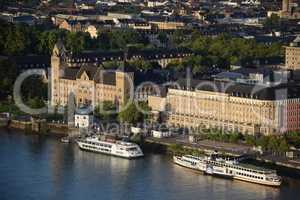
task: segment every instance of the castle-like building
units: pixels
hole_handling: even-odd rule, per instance
[[[74,56],[70,55],[65,49],[62,43],[58,42],[55,46],[51,58],[51,106],[59,105],[64,106],[68,103],[70,96],[74,96],[74,102],[78,105],[84,104],[87,105],[95,106],[99,103],[105,101],[110,101],[121,106],[129,97],[130,93],[133,88],[133,82],[134,76],[133,72],[127,72],[124,70],[106,70],[97,62],[88,62],[91,60],[83,59],[78,59],[74,63]]]

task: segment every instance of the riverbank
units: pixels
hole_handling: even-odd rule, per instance
[[[158,147],[161,151],[168,152],[172,151],[172,147],[174,148],[175,145],[181,145],[177,147],[177,154],[193,154],[210,153],[217,152],[227,156],[233,156],[237,157],[244,156],[248,160],[253,160],[260,164],[264,164],[272,168],[279,168],[284,171],[292,170],[300,177],[300,162],[294,163],[282,160],[273,160],[267,157],[260,156],[256,152],[249,150],[252,148],[241,145],[223,143],[211,141],[204,141],[203,144],[190,143],[186,140],[173,138],[164,138],[160,139],[156,138],[149,138],[145,139],[147,146],[151,146]]]
[[[141,146],[145,154],[167,155],[168,157],[172,157],[174,154],[179,155],[189,154],[197,156],[206,154],[214,151],[211,149],[203,148],[201,149],[193,146],[192,144],[188,145],[166,142],[167,141],[155,138],[147,138],[142,141],[138,142]],[[295,178],[300,179],[300,171],[299,169],[277,163],[256,158],[257,157],[250,157],[242,161],[243,162],[273,169],[278,171],[278,174],[282,176],[286,176]],[[46,138],[57,137],[57,142],[58,140],[60,142],[59,138],[66,134],[51,132],[46,133],[40,134],[42,133],[26,132],[21,129],[16,129],[10,128],[9,130],[5,129],[10,133],[14,133],[16,132],[22,134],[30,135],[43,136],[42,138]],[[225,155],[230,156],[239,156],[236,154],[221,152]],[[71,148],[74,145],[70,145]]]
[[[45,120],[35,119],[27,120],[29,119],[18,120],[14,119],[12,120],[8,120],[4,123],[3,124],[2,122],[0,127],[12,130],[20,130],[25,132],[26,133],[34,134],[53,135],[67,136],[74,133],[74,132],[78,132],[78,129],[70,127],[66,124],[62,124],[52,123],[46,122]]]
[[[300,163],[292,160],[281,160],[264,156],[260,156],[248,146],[236,144],[218,142],[214,141],[205,140],[198,143],[191,143],[185,138],[154,138],[150,137],[145,139],[142,143],[143,147],[145,150],[157,153],[170,153],[170,152],[178,154],[189,154],[198,155],[206,153],[207,154],[212,153],[216,151],[227,156],[246,156],[256,160],[257,161],[296,170],[300,172]],[[58,135],[62,137],[78,134],[79,130],[75,128],[70,127],[66,124],[49,123],[44,120],[34,119],[29,121],[27,120],[9,120],[5,127],[9,129],[15,129],[24,131],[26,133],[49,135]]]
[[[171,148],[172,148],[176,145],[180,148],[179,146],[181,146],[184,154],[185,149],[197,151],[209,154],[217,151],[219,153],[229,156],[234,156],[236,157],[244,155],[250,155],[256,153],[250,150],[251,148],[240,145],[234,144],[211,141],[206,140],[201,143],[191,143],[185,138],[156,138],[150,137],[145,139],[145,142],[152,144],[159,144],[166,147],[166,149]]]

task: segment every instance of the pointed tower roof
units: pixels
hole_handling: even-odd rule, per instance
[[[55,44],[53,50],[52,55],[58,56],[62,56],[65,55],[66,51],[65,47],[61,39],[58,39],[57,43]]]

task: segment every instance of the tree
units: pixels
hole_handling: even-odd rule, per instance
[[[276,152],[278,152],[279,143],[278,139],[274,137],[270,137],[268,143],[268,149],[275,153]]]
[[[26,103],[29,107],[34,109],[43,108],[45,105],[44,101],[47,100],[47,96],[48,92],[47,93],[48,85],[41,77],[37,76],[32,76],[25,79],[25,80],[22,84],[21,89],[21,93],[23,101],[26,102]]]
[[[271,14],[271,16],[267,18],[266,19],[263,24],[266,29],[272,31],[273,31],[278,28],[279,28],[281,23],[280,18],[277,14]]]
[[[240,141],[243,137],[240,133],[234,133],[236,132],[229,134],[229,142],[234,143],[236,143]]]
[[[103,67],[106,69],[116,69],[120,67],[121,66],[120,62],[116,61],[108,61],[103,63]]]
[[[119,120],[122,122],[126,122],[131,124],[135,124],[141,120],[141,115],[137,108],[136,107],[134,103],[130,103],[128,107],[124,110],[119,113],[118,116]]]
[[[172,144],[169,146],[169,150],[174,154],[181,154],[184,150],[183,146],[180,144]]]
[[[255,136],[249,135],[245,135],[245,140],[246,144],[253,146],[257,145],[256,144],[256,141]]]
[[[18,55],[23,54],[26,48],[26,43],[30,42],[29,39],[30,38],[26,38],[26,34],[23,32],[22,31],[21,26],[16,26],[18,27],[13,26],[9,26],[7,32],[7,36],[5,39],[4,47],[5,49],[5,53],[9,55]]]
[[[111,46],[110,45],[111,42],[110,39],[108,32],[100,29],[99,31],[98,29],[98,34],[97,41],[98,45],[97,47],[104,50],[110,49]]]
[[[79,53],[83,50],[85,49],[85,45],[84,34],[83,34],[79,32],[73,33],[75,32],[68,32],[66,40],[66,48],[70,50],[74,53]]]
[[[168,41],[168,37],[166,33],[164,32],[160,32],[157,37],[157,38],[160,42],[161,44],[166,45]]]
[[[269,139],[270,138],[266,136],[263,136],[259,137],[257,141],[257,145],[263,147],[261,148],[265,150],[268,149]]]
[[[300,147],[300,132],[294,131],[292,132],[288,132],[285,136],[288,143],[289,144],[294,146],[298,148]]]
[[[280,142],[278,149],[280,153],[284,153],[288,151],[289,150],[289,146],[286,140],[284,139],[283,138]]]
[[[109,32],[108,33],[110,44],[110,48],[113,49],[123,49],[130,45],[142,44],[143,46],[150,43],[149,42],[148,39],[144,36],[140,34],[136,31],[131,29],[124,29],[120,30],[112,30]]]
[[[173,45],[177,47],[178,46],[180,46],[183,42],[185,38],[185,36],[182,30],[176,30],[171,36],[171,38],[170,38]]]
[[[13,64],[8,60],[0,60],[0,99],[5,98],[9,95],[12,95],[12,91],[14,82],[17,76],[17,70],[15,65]]]
[[[149,111],[149,107],[144,103],[139,103],[137,108],[136,104],[132,103],[130,103],[128,107],[124,110],[120,111],[118,115],[118,119],[122,122],[126,122],[132,124],[136,124],[139,122],[143,122],[146,118],[147,120],[147,112]]]
[[[281,56],[283,53],[282,45],[278,43],[274,43],[270,45],[261,44],[253,40],[238,38],[225,34],[223,34],[215,38],[211,38],[195,34],[189,42],[188,47],[202,56],[205,62],[204,66],[209,67],[215,66],[219,68],[228,69],[231,64],[235,64],[246,59],[252,60],[256,58],[267,57]]]
[[[104,120],[112,120],[116,118],[116,106],[113,102],[109,101],[103,101],[98,104],[95,109],[95,115],[101,119]]]
[[[43,100],[37,97],[33,97],[35,98],[31,98],[27,101],[29,102],[27,103],[30,108],[36,109],[41,108],[45,106],[45,104]]]

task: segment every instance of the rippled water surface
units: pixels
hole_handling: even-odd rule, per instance
[[[92,153],[79,150],[75,145],[63,144],[56,138],[34,136],[0,130],[0,200],[21,200],[34,199],[38,200],[59,199],[82,200],[99,199],[104,200],[109,199],[132,200],[152,200],[156,199],[169,200],[181,200],[200,199],[211,200],[215,199],[246,200],[251,199],[255,200],[266,199],[293,199],[295,200],[300,198],[300,181],[295,179],[285,177],[285,184],[280,188],[275,188],[243,182],[211,177],[174,165],[168,156],[149,154],[144,158],[136,160],[129,160]]]

